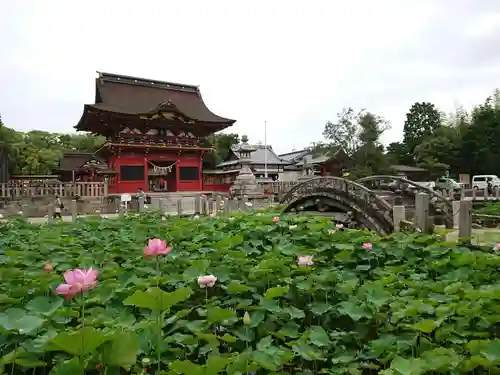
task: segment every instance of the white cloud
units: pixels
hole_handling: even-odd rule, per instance
[[[333,118],[344,106],[369,109],[393,122],[393,130],[385,136],[386,141],[397,140],[401,135],[405,112],[415,100],[429,100],[449,112],[458,102],[468,106],[482,102],[493,89],[500,76],[492,49],[500,30],[496,13],[500,5],[488,0],[464,0],[435,2],[430,0],[408,1],[384,0],[375,1],[285,0],[262,1],[196,0],[94,1],[76,2],[57,0],[35,1],[0,2],[0,41],[3,49],[0,64],[0,111],[6,124],[21,130],[36,128],[57,131],[70,131],[78,121],[84,104],[93,101],[96,70],[199,85],[209,107],[217,114],[238,120],[230,131],[248,134],[252,141],[264,140],[264,120],[268,121],[268,141],[281,153],[320,140],[324,122]]]

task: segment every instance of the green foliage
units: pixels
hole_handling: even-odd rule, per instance
[[[482,204],[482,207],[478,208],[475,209],[475,213],[490,215],[500,216],[500,202],[490,202]]]
[[[65,374],[94,373],[97,369],[109,374],[139,374],[145,366],[150,374],[157,373],[157,353],[163,374],[321,373],[334,374],[404,374],[497,372],[500,361],[500,334],[497,329],[500,276],[498,272],[500,257],[488,251],[476,251],[439,242],[437,238],[421,235],[398,235],[382,238],[366,231],[347,230],[329,234],[333,226],[325,217],[283,216],[278,224],[273,223],[273,214],[241,215],[211,219],[169,218],[165,224],[155,213],[116,220],[88,219],[75,223],[32,226],[21,220],[1,223],[0,252],[0,371],[10,374],[38,373]],[[98,285],[82,298],[67,302],[54,294],[54,289],[62,280],[62,272],[75,267],[99,267]],[[163,238],[175,248],[168,256],[154,260],[143,259],[142,252],[148,238]],[[211,274],[218,278],[214,288],[201,289],[197,283],[198,276]],[[299,255],[314,255],[314,266],[298,267],[296,261]],[[44,271],[47,262],[55,269],[50,274]],[[367,241],[373,244],[372,250],[362,248]],[[246,311],[251,319],[242,321]]]
[[[406,116],[406,120],[404,124],[403,136],[404,140],[403,141],[408,148],[409,152],[413,153],[416,147],[424,140],[432,136],[440,126],[442,122],[441,114],[434,104],[427,102],[415,102],[412,106]]]
[[[9,166],[11,174],[33,174],[46,175],[51,173],[56,168],[63,153],[72,151],[91,152],[96,151],[105,141],[104,137],[87,134],[63,134],[34,130],[26,133],[18,132],[3,125],[0,119],[0,148],[5,149],[10,161]]]
[[[240,143],[240,138],[238,134],[232,133],[220,133],[209,136],[205,141],[205,146],[214,148],[215,151],[204,154],[203,164],[204,162],[204,168],[210,169],[214,169],[217,165],[225,160],[230,154],[231,146],[236,145]]]
[[[384,150],[379,139],[382,134],[390,127],[388,122],[381,117],[367,111],[362,110],[357,113],[353,109],[349,107],[337,115],[337,123],[327,122],[323,132],[326,142],[318,142],[313,144],[311,148],[312,152],[316,155],[330,155],[340,149],[344,150],[352,159],[354,166],[350,171],[351,178],[358,178],[374,174],[380,174],[388,171],[388,166],[387,159],[384,155]]]

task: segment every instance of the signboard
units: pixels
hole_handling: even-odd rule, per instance
[[[122,194],[121,197],[121,202],[130,202],[131,200],[131,195],[129,194]]]
[[[129,194],[122,194],[120,197],[121,201],[123,204],[125,211],[125,213],[128,209],[128,204],[131,200],[131,195]]]

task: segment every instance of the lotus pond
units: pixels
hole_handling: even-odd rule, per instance
[[[174,217],[163,222],[157,215],[149,214],[117,220],[90,219],[71,224],[31,225],[20,220],[0,223],[0,373],[68,375],[83,374],[185,374],[189,375],[242,374],[363,374],[500,373],[500,257],[491,249],[471,249],[441,242],[437,236],[401,234],[383,238],[369,232],[335,228],[326,218],[317,217],[281,216],[279,220],[268,214],[242,214],[231,217],[191,219]],[[64,280],[63,273],[74,268],[98,270],[97,281],[92,289],[66,299],[54,291]],[[174,249],[165,255],[144,257],[145,246],[152,237],[163,240]],[[199,282],[199,276],[212,276],[207,283]]]

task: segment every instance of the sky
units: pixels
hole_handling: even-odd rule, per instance
[[[215,114],[238,120],[228,131],[248,135],[251,143],[265,142],[264,122],[267,122],[267,141],[279,154],[301,148],[321,140],[324,124],[349,105],[357,110],[364,108],[390,121],[392,128],[383,135],[384,143],[401,140],[406,111],[415,101],[431,101],[445,112],[452,112],[459,105],[469,108],[483,102],[500,83],[500,0],[301,0],[182,0],[126,0],[74,1],[52,0],[2,0],[0,5],[0,113],[5,125],[21,131],[36,129],[58,132],[72,132],[82,113],[84,104],[94,102],[96,71],[101,71],[199,85],[205,102]]]

